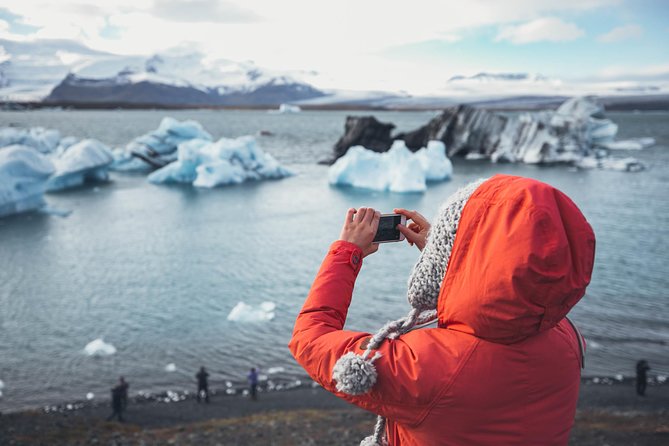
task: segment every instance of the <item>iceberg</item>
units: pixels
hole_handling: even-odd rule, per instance
[[[233,139],[223,138],[215,142],[204,139],[194,139],[179,144],[177,150],[177,160],[149,174],[148,181],[155,184],[170,183],[189,183],[197,187],[212,188],[218,186],[236,184],[249,180],[278,179],[292,175],[291,171],[282,166],[272,155],[264,152],[257,146],[255,138],[250,135]]]
[[[389,136],[394,124],[383,124],[369,118],[347,118],[344,135],[334,147],[334,156],[339,159],[353,147],[362,146],[381,152],[389,150],[392,140],[403,140],[411,151],[416,151],[434,139],[446,144],[448,157],[460,155],[468,159],[488,159],[494,162],[519,162],[531,164],[579,163],[582,158],[594,156],[602,158],[601,150],[635,150],[650,146],[656,142],[651,138],[640,138],[624,141],[615,141],[619,126],[605,117],[604,108],[592,97],[574,97],[563,102],[557,110],[519,113],[509,113],[495,112],[465,104],[447,108],[425,125],[413,131]],[[603,169],[607,163],[599,163]]]
[[[48,180],[47,187],[47,191],[54,191],[82,185],[86,182],[97,181],[108,181],[108,170],[114,160],[113,156],[109,148],[98,140],[90,139],[86,139],[79,142],[66,146],[58,146],[63,149],[53,160],[55,167],[55,174]]]
[[[45,205],[43,194],[46,189],[48,179],[54,171],[53,163],[44,155],[34,148],[21,145],[11,145],[7,147],[0,148],[0,217],[40,208]]]
[[[94,393],[92,392],[88,392],[86,395],[86,399],[89,401],[93,400],[95,397]]]
[[[174,363],[170,363],[166,365],[164,369],[165,369],[166,372],[175,372],[177,369],[176,365]]]
[[[114,150],[114,160],[113,169],[125,171],[144,170],[163,167],[176,159],[177,148],[181,143],[195,139],[211,141],[213,137],[197,122],[192,120],[180,121],[170,117],[164,117],[158,128],[134,139],[123,148]]]
[[[280,113],[297,113],[301,112],[301,108],[299,106],[290,104],[287,104],[283,103],[285,104],[280,104],[278,111]]]
[[[256,322],[269,321],[275,318],[275,313],[274,313],[276,306],[273,302],[264,302],[257,306],[253,306],[239,301],[236,306],[231,310],[227,317],[227,320],[238,322]]]
[[[115,347],[111,344],[105,342],[101,337],[90,342],[86,345],[84,349],[84,353],[89,356],[107,356],[115,354],[117,351]]]
[[[429,141],[427,146],[413,153],[408,149],[404,141],[396,140],[389,151],[380,153],[358,146],[351,147],[344,156],[338,159],[329,169],[329,182],[333,185],[346,186],[381,191],[387,191],[403,193],[424,192],[427,188],[427,182],[448,180],[452,175],[453,169],[452,164],[445,154],[445,145],[439,141]]]
[[[278,367],[271,367],[267,369],[267,375],[280,373],[286,372],[285,371],[284,367],[276,366]]]
[[[11,127],[0,128],[0,147],[4,147],[12,145],[21,145],[31,147],[42,153],[50,153],[56,150],[61,139],[61,135],[59,131],[51,129],[46,129],[42,127],[36,127],[27,129],[23,129]]]

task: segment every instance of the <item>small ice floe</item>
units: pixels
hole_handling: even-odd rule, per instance
[[[278,113],[282,114],[291,113],[297,113],[301,112],[301,108],[300,107],[296,105],[288,104],[283,103],[282,105],[281,103],[278,110],[270,110],[271,113]]]
[[[401,193],[424,192],[427,188],[427,182],[445,181],[452,176],[453,168],[451,161],[447,158],[444,144],[439,141],[429,141],[427,146],[413,153],[408,149],[404,141],[396,140],[387,152],[380,153],[367,149],[362,146],[356,146],[349,148],[345,155],[338,159],[329,169],[329,182],[333,185],[349,186],[372,190],[397,192]]]
[[[232,309],[227,317],[227,320],[238,322],[253,322],[268,321],[274,319],[276,305],[272,302],[264,302],[257,306],[253,306],[239,301],[236,306]]]
[[[641,150],[651,146],[655,145],[656,141],[653,137],[642,137],[640,138],[634,138],[625,140],[613,141],[602,144],[602,148],[603,147],[610,150]]]
[[[656,381],[660,384],[662,384],[666,382],[667,380],[667,376],[665,375],[659,375],[656,377]]]
[[[586,341],[588,347],[594,349],[598,349],[602,347],[603,346],[599,343],[595,341],[589,340]]]
[[[113,345],[105,342],[101,337],[90,342],[86,345],[84,349],[84,353],[89,356],[107,356],[115,354],[117,350]]]
[[[3,381],[1,379],[0,382],[0,398],[2,398],[3,394],[2,390],[5,388],[5,385]]]
[[[45,214],[50,215],[54,215],[63,218],[65,218],[72,214],[72,210],[64,209],[60,209],[47,205],[39,209],[39,212]]]
[[[92,392],[88,392],[86,395],[86,399],[89,401],[93,400],[95,397],[94,393]]]
[[[280,367],[271,367],[267,369],[267,373],[269,374],[273,374],[280,373],[284,372],[286,370],[284,368],[279,366]]]
[[[166,372],[175,372],[177,369],[176,365],[174,363],[170,363],[166,365],[164,369],[165,369]]]
[[[624,378],[623,374],[619,374],[621,373],[617,374],[614,377],[617,381],[622,382]]]

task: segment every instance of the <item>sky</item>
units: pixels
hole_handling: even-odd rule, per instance
[[[208,55],[239,61],[251,60],[261,67],[284,70],[316,70],[322,87],[367,90],[435,91],[444,88],[451,77],[457,75],[469,76],[481,72],[528,72],[568,82],[649,82],[669,81],[669,1],[657,0],[413,0],[409,2],[392,0],[228,0],[126,0],[95,2],[60,0],[0,0],[0,37],[21,40],[46,39],[74,39],[94,49],[121,54],[149,55],[176,47],[197,49]]]

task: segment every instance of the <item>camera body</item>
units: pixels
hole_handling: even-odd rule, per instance
[[[403,241],[405,238],[403,234],[397,229],[397,225],[406,225],[406,216],[398,214],[382,214],[379,221],[379,224],[373,243],[386,243]]]

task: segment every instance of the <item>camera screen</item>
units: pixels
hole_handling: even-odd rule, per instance
[[[380,219],[378,229],[373,242],[400,240],[400,232],[396,228],[401,222],[401,215],[391,215],[389,216],[382,216]]]

